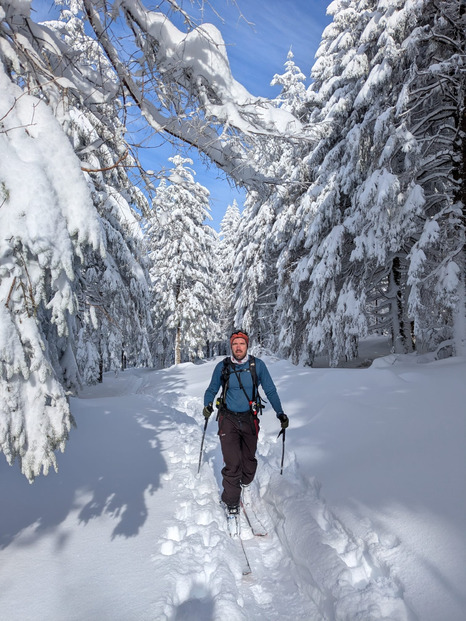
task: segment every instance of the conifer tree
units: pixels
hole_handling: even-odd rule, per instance
[[[215,238],[213,229],[204,223],[210,216],[209,191],[194,180],[194,171],[186,165],[193,163],[191,159],[177,155],[168,160],[174,164],[168,176],[169,183],[162,182],[159,187],[153,205],[148,231],[150,242],[151,275],[153,286],[153,299],[155,322],[155,355],[162,366],[204,357],[206,343],[216,336],[215,323],[216,306],[213,261],[213,249]]]
[[[10,464],[19,459],[22,472],[31,482],[40,472],[56,466],[55,449],[63,448],[72,423],[64,387],[75,380],[76,372],[73,343],[76,325],[78,282],[76,275],[87,248],[96,254],[105,250],[98,216],[72,147],[49,106],[39,99],[26,93],[11,81],[0,62],[0,116],[3,120],[0,135],[0,212],[2,233],[0,241],[0,349],[1,355],[0,378],[0,447]],[[18,183],[19,179],[27,179],[27,183]]]
[[[416,333],[416,346],[429,349],[452,333],[453,309],[458,309],[459,326],[464,315],[461,299],[461,251],[464,228],[460,214],[462,206],[452,198],[461,194],[458,162],[462,161],[455,143],[462,117],[464,78],[458,62],[465,43],[458,35],[464,18],[456,1],[439,6],[431,2],[413,3],[340,0],[329,6],[335,20],[325,31],[313,70],[314,83],[308,91],[312,122],[326,128],[326,132],[303,161],[308,170],[309,187],[298,202],[296,216],[303,224],[281,256],[282,265],[291,266],[291,278],[282,281],[281,315],[282,341],[296,360],[310,361],[318,351],[327,351],[332,365],[357,353],[357,340],[371,329],[390,332],[394,351],[409,351]],[[428,261],[420,246],[432,249],[432,261]],[[425,41],[425,51],[419,55],[419,42]],[[439,302],[444,307],[440,315],[437,310]],[[425,218],[425,232],[419,227]]]
[[[466,40],[464,34],[466,27],[466,8],[462,0],[448,0],[442,4],[427,0],[417,9],[415,26],[405,45],[411,63],[399,109],[412,136],[417,156],[410,159],[409,172],[422,188],[425,201],[420,219],[421,228],[410,251],[408,281],[410,286],[409,307],[413,322],[418,351],[436,351],[441,355],[466,355],[466,295],[465,288],[466,266],[466,147]]]
[[[275,101],[278,106],[290,111],[298,118],[303,115],[303,110],[306,99],[306,89],[304,83],[306,77],[293,60],[294,56],[290,48],[285,65],[286,71],[282,74],[275,74],[271,82],[271,86],[278,85],[282,86],[282,90]]]
[[[235,198],[230,206],[229,204],[220,225],[219,239],[217,245],[217,274],[218,292],[216,296],[219,309],[219,338],[222,342],[235,328],[234,314],[235,314],[234,308],[236,289],[236,278],[234,270],[234,265],[238,254],[241,214]]]
[[[143,237],[136,213],[147,213],[147,201],[141,191],[133,185],[126,171],[139,166],[130,153],[125,138],[127,133],[120,117],[119,100],[111,99],[94,102],[92,107],[86,106],[71,93],[62,105],[61,122],[80,160],[94,204],[100,217],[105,249],[104,255],[87,251],[77,274],[79,307],[77,318],[77,356],[79,377],[86,383],[101,381],[103,372],[129,366],[144,366],[152,363],[148,341],[151,324],[149,309],[149,278],[142,251]],[[64,41],[74,53],[75,63],[99,67],[101,79],[112,83],[112,72],[107,59],[85,32],[83,22],[77,16],[77,5],[62,11],[59,21],[48,22],[48,27]],[[75,391],[79,381],[68,381],[68,388]]]
[[[279,139],[258,145],[254,156],[269,176],[278,180],[268,192],[248,191],[239,234],[240,245],[235,268],[237,285],[235,298],[236,323],[249,330],[252,340],[262,347],[275,350],[279,347],[279,323],[276,316],[276,304],[281,295],[278,262],[280,253],[286,251],[287,245],[296,225],[293,212],[295,197],[301,195],[303,170],[301,160],[303,152],[308,146],[307,142],[289,144]],[[281,85],[283,89],[273,104],[292,113],[304,123],[306,118],[306,92],[303,82],[305,76],[293,61],[293,55],[290,50],[285,64],[286,70],[283,75],[275,74],[271,85]]]

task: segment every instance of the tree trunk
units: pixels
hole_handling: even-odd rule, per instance
[[[463,271],[459,279],[460,284],[458,288],[458,301],[454,310],[453,319],[454,356],[466,356],[466,290],[464,268],[465,270],[465,254],[463,251],[458,258],[460,265],[463,267]]]
[[[181,328],[179,323],[176,329],[175,350],[175,364],[180,364],[181,362]]]
[[[101,383],[103,382],[103,356],[101,350],[99,350],[99,369],[98,382]]]
[[[409,333],[409,323],[405,322],[404,301],[402,282],[401,262],[399,257],[395,256],[392,263],[392,267],[389,278],[389,294],[391,299],[390,308],[392,331],[392,339],[393,349],[395,353],[405,353],[412,351],[412,347],[408,345]]]
[[[458,167],[454,170],[454,177],[458,184],[458,192],[455,198],[462,206],[462,211],[460,225],[458,228],[458,234],[463,238],[463,247],[458,256],[457,261],[460,268],[460,285],[458,289],[458,302],[453,317],[454,343],[454,354],[458,356],[466,356],[466,133],[466,96],[462,100],[460,124],[461,131],[460,133],[461,139],[456,143],[458,156],[456,159],[459,163]],[[463,15],[466,10],[461,4],[460,14]]]

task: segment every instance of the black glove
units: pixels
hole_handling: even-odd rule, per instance
[[[213,408],[212,403],[209,403],[209,404],[205,406],[203,410],[203,414],[206,419],[210,419],[209,418],[213,411]]]
[[[277,415],[277,416],[281,423],[281,427],[282,429],[286,429],[289,425],[289,420],[286,414],[282,413],[281,413]]]

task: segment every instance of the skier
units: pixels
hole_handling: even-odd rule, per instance
[[[281,423],[282,429],[286,429],[290,421],[284,412],[275,385],[265,364],[262,360],[248,354],[249,338],[245,331],[237,330],[230,336],[231,355],[216,365],[209,385],[205,393],[203,414],[207,420],[213,412],[213,403],[219,388],[223,388],[221,396],[217,401],[218,413],[218,433],[220,440],[224,463],[222,471],[223,481],[223,492],[221,497],[230,515],[238,515],[241,495],[245,505],[249,504],[250,485],[254,478],[257,466],[256,452],[259,429],[259,421],[257,415],[261,408],[261,404],[258,389],[260,384]]]

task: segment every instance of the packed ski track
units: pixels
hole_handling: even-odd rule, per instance
[[[241,537],[253,573],[243,577],[244,558],[238,541],[229,537],[224,512],[219,501],[222,459],[213,416],[209,424],[201,469],[197,474],[202,431],[202,397],[174,394],[144,381],[138,390],[172,414],[158,429],[169,471],[162,477],[171,492],[174,509],[152,554],[152,559],[157,575],[162,575],[169,586],[154,606],[163,614],[153,618],[239,621],[289,619],[306,621],[405,620],[414,619],[404,602],[402,585],[391,574],[389,560],[390,548],[397,543],[382,543],[375,531],[369,528],[364,539],[358,538],[337,519],[321,496],[318,481],[305,481],[298,472],[292,452],[288,454],[284,476],[279,473],[280,445],[276,440],[277,422],[270,411],[267,427],[275,431],[262,436],[258,451],[260,465],[253,487],[253,507],[268,533],[266,537],[255,537],[243,515],[241,519]],[[211,365],[199,366],[202,387],[207,385]]]
[[[466,361],[460,359],[419,366],[409,358],[385,358],[364,370],[305,369],[270,357],[266,360],[290,419],[282,476],[280,425],[269,405],[261,418],[257,475],[252,485],[252,505],[268,535],[256,537],[242,515],[241,536],[252,573],[244,576],[245,559],[239,540],[229,537],[225,514],[220,502],[222,459],[214,416],[208,421],[200,472],[198,468],[204,421],[202,413],[203,397],[216,361],[195,365],[188,363],[161,370],[130,369],[118,374],[106,373],[103,384],[86,388],[70,403],[77,423],[64,454],[58,454],[59,470],[30,484],[16,469],[0,463],[0,619],[14,621],[462,621],[466,599],[464,516],[464,414]]]

